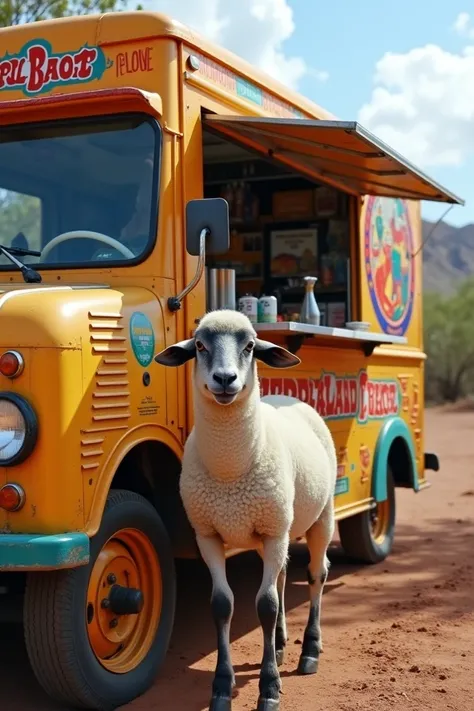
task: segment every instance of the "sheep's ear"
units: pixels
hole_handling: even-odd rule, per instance
[[[193,338],[182,341],[170,346],[156,355],[153,359],[158,363],[170,367],[177,367],[196,357],[195,339]]]
[[[253,350],[255,357],[269,366],[275,368],[289,368],[297,365],[301,363],[300,359],[285,348],[276,345],[270,342],[262,340],[257,338],[255,341],[255,346]]]

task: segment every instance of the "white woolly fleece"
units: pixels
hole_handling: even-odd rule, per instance
[[[196,532],[204,537],[218,533],[225,543],[234,548],[259,548],[263,536],[280,536],[289,530],[292,539],[303,536],[326,510],[332,520],[333,498],[337,468],[336,452],[331,434],[323,419],[308,405],[294,398],[283,396],[267,396],[261,400],[258,379],[255,372],[253,387],[247,398],[226,407],[220,406],[204,396],[195,385],[194,392],[195,425],[185,445],[180,483],[181,496],[189,519]],[[218,328],[225,327],[223,312],[216,312]],[[227,311],[228,322],[242,319],[242,315]],[[209,313],[200,323],[210,325],[214,313]]]

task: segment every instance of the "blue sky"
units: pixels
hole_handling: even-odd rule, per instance
[[[233,51],[299,91],[343,120],[357,120],[449,190],[465,200],[466,207],[455,206],[449,213],[447,221],[459,225],[474,221],[474,202],[471,198],[474,179],[474,4],[469,17],[468,0],[451,3],[440,0],[400,0],[394,2],[375,0],[334,0],[330,2],[318,0],[189,0],[143,0],[148,8],[163,12],[193,27],[202,34]],[[423,213],[427,219],[438,220],[446,210],[446,205],[424,202]]]
[[[295,32],[284,44],[288,54],[300,54],[309,65],[329,72],[329,79],[324,83],[319,83],[310,76],[303,77],[298,88],[303,93],[344,120],[356,119],[361,105],[370,100],[374,85],[374,70],[376,63],[387,51],[405,53],[414,48],[433,43],[453,53],[459,52],[464,43],[452,28],[455,18],[466,8],[467,4],[447,3],[441,0],[399,0],[395,3],[366,0],[358,3],[347,1],[313,3],[309,0],[293,0],[290,4],[294,12]],[[423,169],[443,185],[466,201],[466,207],[454,207],[449,213],[447,220],[455,225],[474,221],[474,202],[472,198],[474,179],[474,153],[460,166],[430,166]],[[438,219],[447,207],[441,204],[424,202],[423,213],[429,219]],[[474,117],[471,129],[474,135]]]

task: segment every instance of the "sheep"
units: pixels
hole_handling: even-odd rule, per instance
[[[281,683],[278,667],[283,661],[287,637],[284,604],[284,593],[289,542],[305,536],[309,550],[308,580],[310,593],[310,610],[298,666],[298,674],[316,673],[321,649],[320,612],[322,592],[328,573],[327,549],[334,532],[334,492],[337,464],[335,447],[328,427],[314,409],[297,399],[284,396],[261,397],[257,373],[257,359],[274,368],[290,368],[302,361],[284,348],[258,338],[248,317],[231,309],[208,312],[201,320],[193,338],[171,345],[154,357],[157,363],[175,368],[195,358],[193,380],[194,426],[185,444],[180,481],[180,492],[185,510],[195,532],[199,549],[212,577],[211,607],[217,632],[218,655],[209,711],[230,711],[235,678],[230,655],[230,627],[234,603],[233,594],[226,577],[225,543],[232,548],[256,550],[263,560],[263,575],[256,599],[256,609],[263,633],[263,656],[260,673],[258,711],[278,711]]]

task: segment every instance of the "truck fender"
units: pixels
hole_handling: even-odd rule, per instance
[[[85,526],[85,531],[89,537],[95,535],[99,529],[106,501],[112,482],[120,464],[131,449],[143,442],[154,441],[164,444],[175,454],[178,459],[182,458],[183,446],[175,436],[166,428],[161,425],[150,423],[145,423],[128,431],[115,445],[103,467],[97,482],[88,517]]]
[[[405,421],[399,417],[394,417],[387,420],[382,427],[378,436],[374,454],[372,474],[372,496],[376,502],[381,502],[387,500],[387,468],[390,450],[395,440],[401,438],[406,447],[408,457],[410,464],[409,479],[412,487],[415,491],[419,490],[418,474],[417,470],[415,450],[411,432]]]

